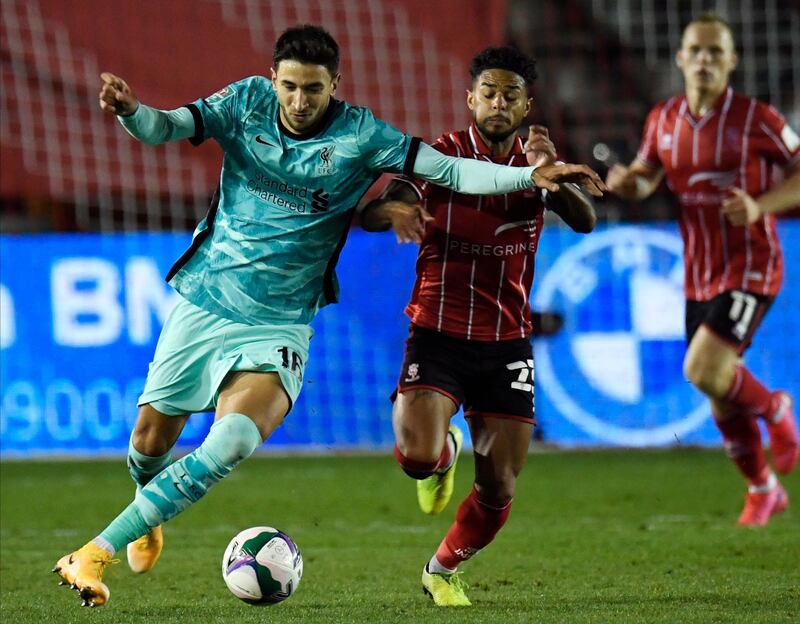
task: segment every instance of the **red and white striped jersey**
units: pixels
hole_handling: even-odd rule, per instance
[[[544,206],[539,188],[510,194],[489,196],[466,195],[419,180],[400,178],[412,186],[435,221],[428,223],[420,248],[416,266],[416,282],[406,311],[414,324],[467,340],[494,341],[518,339],[531,334],[529,294],[534,274],[534,258],[543,222]],[[446,155],[483,160],[511,166],[527,166],[522,139],[517,136],[510,155],[495,160],[473,124],[467,130],[442,135],[432,146]]]
[[[721,211],[722,201],[730,196],[730,187],[738,187],[756,198],[783,177],[783,171],[800,162],[800,140],[781,115],[772,107],[755,99],[736,93],[729,86],[709,111],[699,119],[691,115],[685,95],[674,97],[655,106],[649,114],[637,158],[648,166],[663,168],[668,186],[675,195],[681,208],[680,229],[684,241],[685,291],[687,299],[706,301],[727,290],[737,289],[772,296],[779,291],[783,276],[783,262],[774,216],[768,215],[749,226],[732,226]]]

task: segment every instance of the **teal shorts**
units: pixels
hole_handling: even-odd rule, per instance
[[[217,402],[220,388],[229,372],[240,371],[274,372],[278,374],[292,406],[300,393],[309,344],[313,331],[308,325],[267,325],[251,326],[235,322],[203,310],[181,297],[169,315],[160,335],[153,360],[150,364],[144,391],[138,400],[138,406],[150,404],[157,410],[168,415],[213,411]]]

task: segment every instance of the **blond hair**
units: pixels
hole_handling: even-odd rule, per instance
[[[734,49],[736,45],[736,40],[730,23],[719,13],[712,11],[708,11],[693,19],[686,25],[683,32],[685,33],[689,27],[695,24],[707,25],[712,24],[716,24],[727,30],[730,36]]]

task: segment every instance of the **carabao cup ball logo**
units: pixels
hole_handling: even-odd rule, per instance
[[[682,367],[685,345],[682,244],[679,237],[667,231],[635,228],[615,228],[588,236],[582,242],[564,252],[542,279],[533,302],[536,309],[561,311],[565,317],[565,330],[553,338],[537,343],[536,357],[538,388],[547,395],[562,416],[599,441],[628,446],[662,445],[676,442],[699,427],[709,416],[708,406],[683,378]]]

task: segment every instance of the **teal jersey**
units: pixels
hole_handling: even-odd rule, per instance
[[[311,134],[298,137],[289,133],[280,122],[277,96],[269,79],[258,76],[238,81],[208,97],[188,105],[195,122],[194,144],[213,137],[225,151],[219,185],[209,212],[196,228],[191,246],[169,273],[167,280],[183,297],[202,309],[234,321],[251,325],[308,324],[322,306],[338,300],[338,283],[334,269],[345,241],[354,209],[367,189],[384,172],[411,174],[419,141],[379,120],[368,109],[332,99],[322,121]]]

